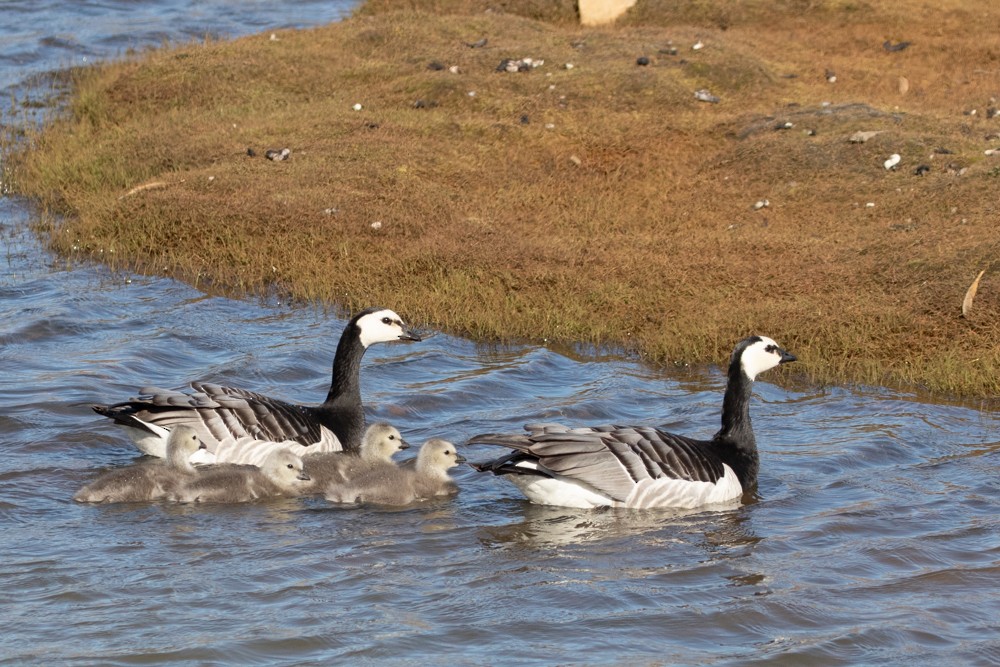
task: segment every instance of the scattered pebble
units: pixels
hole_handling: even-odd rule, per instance
[[[926,174],[931,171],[931,166],[924,164],[920,164],[922,165],[917,166],[913,173],[917,176],[922,176]]]
[[[894,170],[901,161],[901,156],[898,154],[893,154],[882,164],[886,170]]]
[[[865,206],[867,207],[865,208],[873,208],[875,207],[875,203],[873,202],[867,202]]]
[[[528,124],[530,123],[530,119],[529,115],[525,114],[524,114],[520,116],[519,122],[524,125]]]
[[[775,126],[775,130],[785,130],[792,129],[794,126],[793,122],[787,121],[782,123],[780,122]]]
[[[886,40],[883,44],[884,50],[888,52],[896,52],[904,50],[910,46],[911,42],[907,41],[903,41],[893,44],[890,40]]]
[[[703,42],[700,40],[693,45],[691,46],[692,50],[701,50],[705,46]]]
[[[482,48],[486,46],[489,40],[485,37],[473,42],[465,44],[470,48]]]
[[[1000,149],[988,149],[984,151],[985,156],[990,156],[1000,154]]]
[[[574,64],[572,63],[565,63],[563,66],[564,69],[569,70],[573,69],[574,68]]]
[[[650,63],[650,59],[645,56],[641,56],[637,58],[636,63],[639,66],[648,66]]]
[[[275,149],[268,149],[265,153],[266,158],[272,161],[282,161],[288,159],[291,151],[287,147],[279,150]]]
[[[246,152],[249,157],[253,157],[257,156],[255,151],[252,147],[248,147]]]
[[[455,74],[456,74],[460,73],[460,69],[458,65],[453,65],[448,68],[450,73]]]
[[[758,201],[752,206],[753,210],[760,210],[769,207],[769,200],[763,199]]]
[[[375,221],[370,224],[371,229],[376,230],[376,231],[381,229],[383,225],[384,224],[380,221]]]
[[[355,103],[351,108],[355,111],[360,111],[364,108],[363,107],[360,103]]]
[[[667,47],[659,50],[659,53],[666,55],[675,56],[678,54],[678,49],[671,45]]]
[[[694,93],[695,98],[700,101],[711,103],[720,103],[720,98],[712,94],[706,89],[700,89]]]
[[[212,182],[215,180],[215,176],[213,175],[212,175],[208,177],[208,181],[211,182]]]
[[[582,161],[579,157],[575,155],[571,155],[569,159],[571,163],[578,167],[582,165]]]
[[[470,97],[475,97],[476,95],[476,91],[472,90],[474,91],[468,91],[467,94]]]
[[[329,215],[334,215],[338,213],[339,209],[335,207],[332,207],[324,209],[324,214]]]
[[[546,128],[544,129],[550,129],[550,130],[555,128],[555,124],[551,123],[546,123],[544,127]]]
[[[825,69],[825,77],[829,84],[835,83],[837,79],[836,73],[829,69]]]
[[[279,41],[279,39],[276,33],[271,33],[270,36],[270,41]]]
[[[898,90],[899,94],[904,95],[908,92],[909,88],[909,82],[907,78],[900,76],[898,79]]]
[[[441,71],[447,68],[445,65],[437,61],[433,61],[428,64],[427,68],[434,71]]]

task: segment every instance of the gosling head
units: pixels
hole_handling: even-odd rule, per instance
[[[417,458],[417,468],[427,472],[437,472],[443,474],[452,467],[466,461],[465,457],[458,453],[455,445],[443,439],[433,438],[423,444]]]
[[[303,470],[303,462],[299,456],[287,449],[280,449],[271,453],[265,460],[261,468],[262,472],[272,481],[280,487],[288,489],[297,487],[311,479]]]
[[[167,460],[171,466],[184,469],[192,469],[190,460],[191,456],[201,449],[205,449],[206,445],[201,440],[196,430],[190,426],[178,425],[171,430],[166,446]]]
[[[378,422],[368,427],[363,438],[360,451],[363,459],[374,461],[389,461],[395,453],[409,447],[396,428],[385,422]]]

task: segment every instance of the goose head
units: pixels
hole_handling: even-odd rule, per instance
[[[390,309],[373,308],[360,312],[353,320],[353,324],[356,329],[358,337],[362,345],[366,348],[375,343],[396,341],[397,340],[420,341],[421,337],[414,331],[405,325],[400,316]]]
[[[304,472],[302,459],[292,451],[285,449],[279,449],[269,455],[261,467],[262,472],[277,485],[283,488],[293,488],[305,481],[311,481],[309,475]]]
[[[397,452],[408,448],[409,446],[395,427],[385,422],[380,422],[370,425],[365,433],[361,446],[362,457],[371,460],[381,460],[388,461]]]
[[[796,361],[796,357],[779,346],[773,339],[763,336],[752,336],[739,343],[734,351],[731,364],[734,365],[738,363],[741,370],[750,380],[754,380],[759,373],[766,371],[781,364]]]
[[[443,472],[466,461],[465,457],[459,454],[455,445],[445,440],[438,438],[433,438],[423,444],[417,458],[417,467],[426,471]]]

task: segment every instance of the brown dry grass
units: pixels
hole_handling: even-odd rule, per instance
[[[642,2],[615,27],[591,29],[576,26],[571,2],[371,1],[345,22],[317,29],[179,47],[78,73],[71,113],[47,126],[28,151],[11,156],[17,189],[69,218],[50,228],[51,245],[60,252],[113,250],[120,263],[256,294],[277,288],[298,298],[355,307],[378,303],[451,332],[487,339],[525,338],[622,346],[655,361],[719,362],[747,332],[767,333],[796,352],[811,379],[912,386],[952,395],[990,397],[1000,393],[1000,158],[983,152],[999,145],[1000,118],[986,118],[1000,91],[1000,6],[988,0],[924,2],[773,1],[670,3]],[[546,61],[531,73],[494,72],[501,59],[527,56]],[[961,317],[962,296],[981,269],[987,269],[968,319]],[[275,163],[245,152],[290,146],[292,159]],[[858,129],[882,131],[864,145],[847,142]],[[721,98],[720,104],[699,103],[692,93],[704,87]],[[886,171],[881,164],[893,152],[904,156],[898,170]],[[903,51],[884,51],[885,40],[913,42]],[[459,67],[458,73],[428,69],[430,62]],[[482,37],[490,39],[485,49],[465,45]]]

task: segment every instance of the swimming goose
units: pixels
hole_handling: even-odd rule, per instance
[[[759,373],[797,359],[768,337],[752,336],[739,342],[732,353],[722,411],[722,428],[709,440],[697,440],[644,426],[605,426],[572,428],[557,424],[526,424],[527,434],[484,434],[471,438],[468,444],[492,444],[512,447],[515,451],[488,462],[472,465],[477,471],[505,475],[532,503],[570,507],[689,508],[736,499],[756,486],[759,459],[749,414],[749,406],[752,384]]]
[[[78,502],[107,502],[111,503],[148,501],[163,498],[187,477],[195,476],[196,471],[190,461],[191,455],[204,446],[193,428],[181,425],[173,428],[168,439],[166,461],[144,462],[105,472],[94,481],[80,489],[72,498]]]
[[[448,470],[466,460],[457,451],[455,445],[443,439],[434,438],[423,443],[414,466],[397,466],[390,462],[377,464],[357,474],[345,484],[331,483],[327,490],[326,499],[339,503],[370,503],[388,505],[405,505],[420,500],[425,500],[438,496],[452,495],[458,492],[458,487],[448,475]]]
[[[312,451],[357,450],[366,424],[360,390],[360,363],[366,349],[372,344],[399,340],[420,341],[421,337],[408,328],[396,313],[389,309],[371,308],[356,314],[344,329],[334,358],[331,385],[325,401],[317,406],[297,405],[242,389],[203,382],[190,382],[194,394],[150,387],[141,389],[139,398],[107,406],[93,406],[93,410],[123,426],[140,451],[163,458],[169,428],[177,424],[186,424],[195,428],[211,453],[215,454],[223,444],[224,456],[213,461],[248,462],[243,453],[258,445],[258,441],[294,441]],[[211,456],[201,462],[213,462]]]
[[[358,452],[332,452],[303,456],[304,469],[311,479],[313,488],[318,492],[322,492],[333,480],[342,484],[362,473],[383,464],[393,465],[392,456],[397,452],[408,448],[409,444],[405,442],[397,429],[387,422],[379,422],[367,427]]]
[[[232,503],[247,502],[261,498],[284,496],[298,496],[308,491],[309,476],[304,472],[302,459],[290,451],[281,449],[271,453],[260,468],[249,465],[223,464],[199,470],[197,475],[187,479],[169,495],[170,499],[180,502],[201,502]]]

